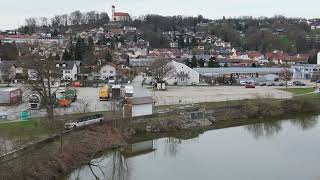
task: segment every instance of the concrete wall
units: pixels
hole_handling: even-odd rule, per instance
[[[132,108],[132,117],[136,117],[140,116],[151,115],[153,112],[153,105],[151,104],[145,104],[141,105],[133,105]]]

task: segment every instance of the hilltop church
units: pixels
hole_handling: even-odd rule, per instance
[[[112,17],[111,21],[115,22],[128,21],[130,20],[130,15],[128,13],[120,12],[116,12],[115,7],[115,5],[113,5],[112,8]]]

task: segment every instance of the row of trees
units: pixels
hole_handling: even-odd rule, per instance
[[[232,19],[217,21],[214,25],[210,25],[209,29],[209,33],[216,35],[224,40],[232,43],[232,45],[243,49],[244,50],[255,50],[263,52],[270,51],[276,49],[286,51],[284,52],[303,53],[308,52],[311,48],[316,48],[314,43],[306,41],[306,36],[310,31],[310,27],[306,24],[297,19],[291,19],[280,16],[272,18],[252,19],[254,18],[240,19]]]
[[[201,58],[199,59],[196,58],[196,56],[193,56],[191,60],[191,62],[188,58],[185,62],[186,65],[191,68],[202,67],[204,67],[206,62],[205,61],[205,60]],[[220,65],[217,61],[215,57],[211,57],[207,63],[207,66],[211,68],[218,67],[220,67]],[[227,65],[224,66],[227,67]]]
[[[25,26],[24,26],[20,28],[20,32],[22,31],[23,33],[30,34],[35,32],[36,28],[47,27],[57,28],[63,26],[85,25],[96,25],[94,26],[102,25],[109,22],[110,20],[109,15],[105,12],[100,13],[95,11],[92,11],[84,13],[80,11],[75,11],[69,14],[55,15],[55,16],[51,18],[46,17],[34,18],[36,17],[27,18],[25,21]]]

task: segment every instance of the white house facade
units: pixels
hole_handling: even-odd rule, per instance
[[[73,61],[58,61],[60,62],[56,62],[56,67],[60,69],[61,71],[61,76],[62,74],[61,80],[77,80],[77,76],[79,72],[79,69],[77,65],[77,62]]]
[[[109,79],[115,80],[116,78],[116,70],[117,70],[115,66],[116,65],[109,64],[105,64],[107,65],[103,65],[100,69],[100,75],[101,80],[111,80]]]
[[[195,85],[199,84],[199,80],[200,76],[199,73],[184,64],[174,61],[170,61],[168,64],[172,69],[167,75],[165,79],[164,79],[168,84],[169,85]]]

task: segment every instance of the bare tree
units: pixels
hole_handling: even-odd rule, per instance
[[[48,117],[49,120],[52,121],[54,120],[54,107],[56,102],[55,98],[53,98],[55,93],[58,89],[59,85],[58,86],[54,86],[54,85],[59,83],[60,81],[60,76],[53,57],[50,57],[46,59],[42,59],[38,57],[32,56],[27,64],[26,62],[25,65],[25,69],[29,69],[25,77],[27,78],[26,81],[30,89],[31,89],[39,94],[46,110]]]
[[[51,23],[53,27],[60,26],[62,22],[62,17],[59,15],[54,16],[51,20]]]
[[[161,82],[164,81],[165,77],[167,76],[170,71],[172,71],[173,67],[168,63],[171,61],[164,59],[157,59],[150,65],[150,69],[153,79],[157,81],[157,82]]]
[[[33,28],[37,26],[37,19],[35,18],[28,18],[25,20],[26,26],[30,27],[34,27]]]
[[[63,14],[61,17],[61,24],[64,26],[68,26],[69,20],[68,22],[69,18],[68,20],[69,17],[68,14]]]
[[[71,24],[74,25],[80,25],[83,18],[83,14],[79,11],[74,11],[76,12],[72,12],[69,17],[70,19]]]
[[[280,80],[281,78],[284,82],[285,80],[286,87],[287,89],[288,85],[288,81],[290,81],[292,77],[292,74],[288,68],[284,68],[280,74],[279,77],[280,75]]]
[[[41,26],[48,26],[48,18],[46,17],[41,17],[40,20]]]

